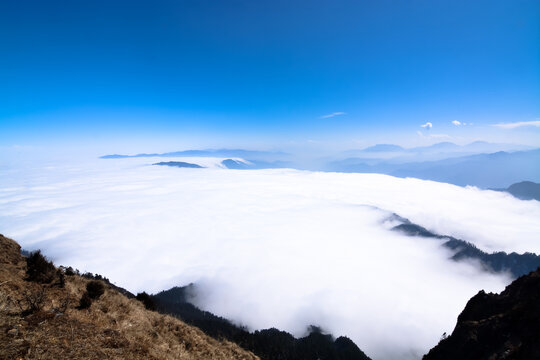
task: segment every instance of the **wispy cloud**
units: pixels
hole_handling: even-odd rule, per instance
[[[434,126],[433,125],[431,122],[426,122],[425,124],[421,125],[420,126],[429,130],[430,129]]]
[[[346,113],[344,112],[333,112],[333,113],[321,116],[320,118],[322,119],[331,118],[337,116],[346,115]]]
[[[452,123],[453,125],[458,126],[462,125],[462,124],[461,122],[457,120],[453,120]]]
[[[508,123],[503,123],[495,124],[491,125],[493,126],[504,129],[514,129],[514,128],[530,126],[536,127],[540,127],[540,120],[537,120],[533,121],[527,121]]]

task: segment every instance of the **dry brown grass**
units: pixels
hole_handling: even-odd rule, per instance
[[[140,301],[127,298],[107,286],[104,294],[87,309],[81,310],[77,309],[81,297],[85,290],[88,280],[77,275],[67,277],[64,289],[54,284],[39,284],[25,280],[26,264],[23,257],[19,255],[20,248],[17,243],[0,235],[0,359],[258,359],[255,355],[242,349],[235,344],[210,338],[197,328],[188,325],[175,318],[146,310]],[[31,302],[36,303],[31,310]]]

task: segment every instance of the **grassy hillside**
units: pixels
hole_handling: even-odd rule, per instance
[[[75,274],[69,275],[62,269],[57,269],[39,257],[29,267],[27,259],[20,255],[20,246],[14,241],[0,235],[0,350],[0,359],[164,359],[258,359],[255,355],[230,342],[215,340],[196,328],[188,325],[173,317],[146,310],[141,302],[126,297],[105,283],[87,279]],[[93,288],[104,289],[103,294]]]

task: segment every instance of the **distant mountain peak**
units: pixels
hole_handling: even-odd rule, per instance
[[[204,167],[197,164],[190,163],[177,161],[170,161],[168,162],[160,162],[152,164],[154,165],[158,165],[175,167],[184,168],[202,168]]]
[[[159,153],[142,153],[134,155],[119,155],[121,154],[106,155],[99,157],[102,159],[115,159],[124,158],[147,157],[186,157],[184,156],[193,157],[193,156],[200,157],[251,157],[256,159],[263,158],[283,158],[289,156],[289,154],[283,152],[275,151],[243,150],[245,149],[203,149],[201,150],[185,150],[173,152]]]
[[[522,182],[511,184],[505,191],[511,194],[515,197],[524,200],[530,200],[532,199],[540,201],[540,184],[530,181],[522,181]]]
[[[405,150],[404,148],[398,145],[390,144],[378,144],[366,148],[362,151],[369,152],[400,152]]]

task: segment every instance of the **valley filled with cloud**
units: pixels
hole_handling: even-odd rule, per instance
[[[287,169],[233,170],[222,168],[220,158],[171,158],[207,167],[200,169],[153,166],[158,158],[125,158],[108,160],[82,160],[58,163],[9,164],[4,166],[0,186],[0,227],[6,236],[16,239],[27,250],[42,249],[54,262],[101,274],[131,291],[155,292],[172,287],[195,283],[197,291],[193,299],[195,305],[253,329],[275,327],[303,336],[308,325],[317,325],[337,336],[347,335],[374,359],[399,358],[418,358],[437,343],[443,333],[452,331],[457,316],[468,299],[482,289],[499,292],[511,282],[510,275],[489,273],[473,262],[451,261],[452,252],[441,245],[443,240],[407,236],[392,230],[396,214],[436,233],[469,241],[484,251],[540,252],[540,202],[519,200],[505,193],[408,178],[403,179],[377,174],[316,172]]]

